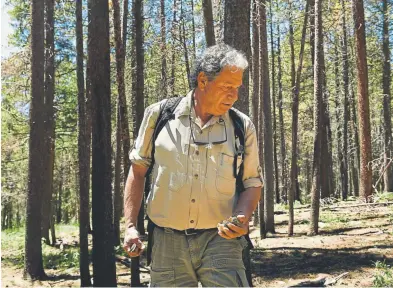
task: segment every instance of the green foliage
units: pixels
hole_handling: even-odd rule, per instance
[[[323,212],[320,217],[320,222],[327,223],[347,223],[351,220],[349,216],[345,214],[341,214],[333,213],[329,211],[330,212]]]
[[[374,276],[373,285],[375,287],[392,287],[393,285],[393,267],[390,266],[392,265],[388,265],[383,261],[376,261],[375,264],[375,268],[379,270],[378,271],[376,275]]]

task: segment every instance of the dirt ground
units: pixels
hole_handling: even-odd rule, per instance
[[[287,237],[288,215],[284,214],[275,215],[276,233],[262,240],[259,237],[259,228],[251,226],[251,237],[256,247],[252,251],[253,284],[257,287],[284,287],[295,284],[301,281],[324,277],[333,278],[347,272],[347,274],[336,282],[333,286],[371,287],[377,270],[374,264],[378,260],[393,265],[393,206],[381,206],[367,207],[361,206],[357,207],[332,210],[325,210],[321,211],[320,235],[311,237],[306,235],[308,228],[309,211],[302,209],[295,210],[295,216],[294,237]],[[1,287],[27,287],[31,286],[70,287],[80,286],[78,270],[74,268],[67,270],[53,270],[45,269],[50,279],[31,283],[22,278],[23,270],[3,261],[2,266]],[[117,263],[118,287],[130,286],[130,270],[121,263]],[[149,274],[147,269],[141,268],[141,280],[145,286],[149,281]],[[145,258],[142,256],[142,265],[145,265]]]

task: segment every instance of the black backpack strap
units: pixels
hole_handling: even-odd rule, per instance
[[[233,122],[235,131],[235,148],[236,152],[234,164],[233,166],[234,176],[236,179],[236,193],[240,193],[244,191],[243,180],[242,182],[244,168],[245,144],[245,129],[243,120],[235,110],[231,108],[229,111],[229,115]],[[241,156],[242,162],[240,166],[239,173],[237,173],[237,160],[238,156]]]
[[[182,99],[184,97],[173,97],[164,102],[160,108],[160,112],[156,122],[152,138],[152,148],[151,157],[152,161],[146,174],[145,177],[146,178],[144,190],[146,198],[147,198],[150,191],[150,175],[153,168],[155,162],[154,158],[155,148],[155,142],[160,132],[167,123],[167,122],[175,118],[174,112],[176,108]],[[156,226],[154,222],[147,216],[148,223],[147,230],[148,234],[147,257],[147,265],[150,265],[151,261],[152,248],[153,244],[153,233]]]

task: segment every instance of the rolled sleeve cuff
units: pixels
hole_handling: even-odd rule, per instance
[[[129,155],[129,159],[130,159],[132,164],[139,165],[146,167],[149,167],[151,164],[152,160],[149,158],[145,158],[140,156],[136,150],[134,148]]]
[[[260,178],[258,177],[254,178],[250,178],[246,180],[243,181],[243,185],[245,189],[252,187],[262,187],[263,185],[263,184]]]

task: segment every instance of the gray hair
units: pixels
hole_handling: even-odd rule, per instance
[[[218,44],[207,48],[201,57],[196,60],[193,71],[190,76],[190,80],[192,88],[194,88],[198,86],[197,78],[200,72],[204,72],[206,75],[209,81],[213,80],[221,71],[222,68],[226,66],[233,66],[245,70],[248,66],[248,62],[244,54],[228,45],[224,44]]]

